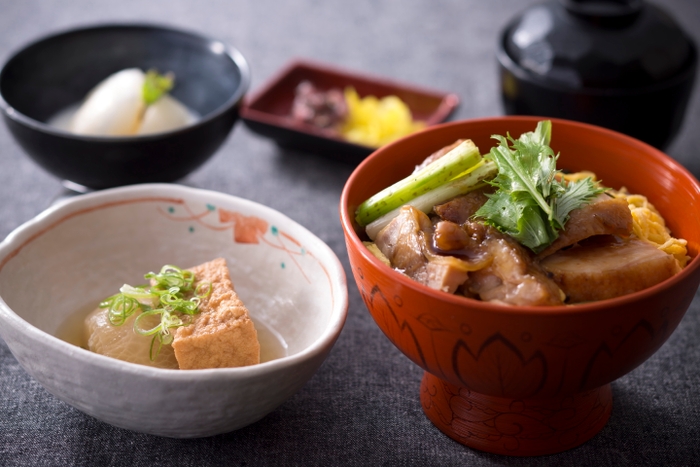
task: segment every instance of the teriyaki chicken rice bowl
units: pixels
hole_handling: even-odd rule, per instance
[[[672,236],[662,215],[643,194],[630,193],[625,187],[610,188],[591,171],[567,173],[556,168],[558,156],[549,146],[552,133],[552,121],[540,121],[534,129],[515,138],[509,135],[494,135],[497,145],[484,156],[470,139],[461,139],[428,156],[409,176],[369,198],[357,207],[355,221],[364,228],[367,248],[389,266],[416,281],[434,289],[479,300],[519,306],[576,304],[618,297],[651,287],[677,274],[689,262],[686,240]]]

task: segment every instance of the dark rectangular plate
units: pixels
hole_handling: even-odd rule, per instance
[[[249,129],[263,136],[271,138],[281,147],[310,152],[357,164],[376,149],[352,143],[312,125],[296,121],[291,118],[291,111],[296,88],[301,81],[308,80],[320,89],[326,90],[333,88],[343,89],[348,86],[353,86],[361,97],[372,95],[379,98],[389,95],[396,95],[407,104],[411,111],[414,119],[425,121],[427,126],[435,125],[446,120],[459,104],[459,99],[456,94],[437,91],[406,84],[401,84],[391,80],[348,71],[327,65],[316,63],[306,60],[296,59],[291,62],[248,98],[244,99],[241,109],[241,118]]]

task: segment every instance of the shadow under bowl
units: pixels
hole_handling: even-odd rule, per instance
[[[163,26],[146,24],[106,24],[79,28],[41,38],[21,49],[10,58],[0,72],[0,107],[9,130],[26,153],[41,167],[58,178],[86,188],[97,189],[140,183],[176,181],[198,168],[212,156],[225,140],[239,117],[239,105],[250,84],[250,72],[247,62],[239,52],[217,40],[192,33]],[[46,123],[58,113],[82,101],[90,90],[108,76],[118,71],[135,67],[144,70],[155,68],[161,73],[174,72],[175,86],[171,94],[200,117],[194,124],[171,131],[149,135],[129,137],[104,137],[76,135],[51,126]]]
[[[602,429],[612,412],[611,382],[633,370],[658,350],[676,328],[693,300],[700,281],[700,183],[678,163],[649,145],[620,133],[583,123],[553,119],[551,148],[560,155],[558,167],[572,171],[591,170],[609,187],[627,187],[631,193],[642,193],[661,211],[674,235],[687,240],[691,262],[677,275],[650,288],[618,298],[570,306],[540,307],[515,307],[483,302],[431,289],[384,265],[361,243],[366,238],[353,219],[356,207],[365,199],[411,173],[414,167],[430,153],[461,138],[471,138],[484,154],[495,142],[490,135],[510,133],[514,137],[535,129],[538,117],[503,117],[461,121],[440,125],[403,139],[371,154],[350,176],[341,195],[340,212],[352,273],[370,314],[391,342],[426,372],[420,387],[421,406],[430,420],[448,436],[472,448],[505,455],[528,456],[560,452],[582,444]]]

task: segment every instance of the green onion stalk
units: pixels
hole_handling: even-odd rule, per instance
[[[425,194],[468,171],[482,159],[477,147],[470,141],[465,141],[440,158],[418,171],[383,190],[362,203],[356,210],[356,220],[360,226],[365,226],[380,217],[408,203],[417,197]]]

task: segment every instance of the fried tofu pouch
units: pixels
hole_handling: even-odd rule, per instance
[[[258,364],[260,360],[260,347],[256,330],[247,309],[234,289],[226,262],[222,257],[189,269],[195,274],[196,283],[211,283],[212,289],[208,296],[201,299],[198,312],[190,325],[178,328],[174,333],[172,345],[180,369],[194,369],[236,367]]]

